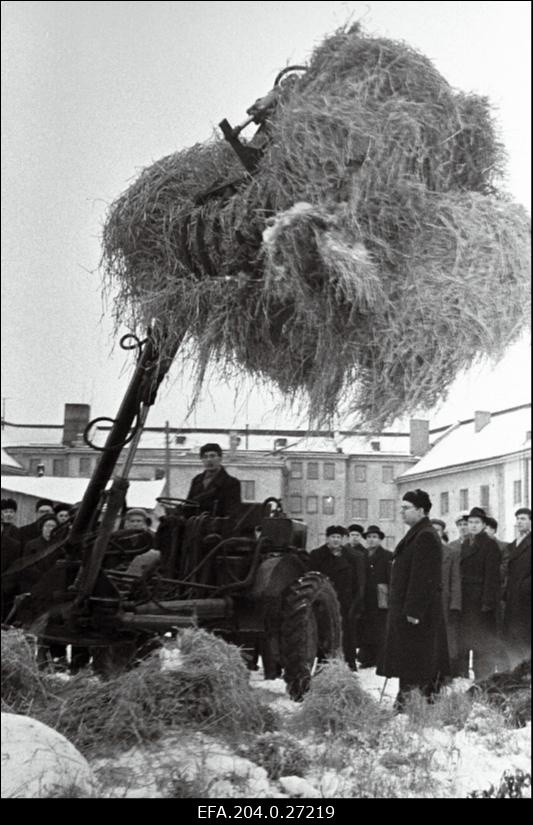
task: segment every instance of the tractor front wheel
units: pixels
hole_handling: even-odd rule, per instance
[[[342,622],[338,600],[332,584],[325,576],[316,572],[308,572],[292,583],[285,593],[283,601],[280,646],[281,662],[288,691],[292,699],[300,701],[309,688],[313,666],[316,659],[323,660],[340,654],[342,642]]]

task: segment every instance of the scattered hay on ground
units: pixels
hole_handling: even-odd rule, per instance
[[[353,737],[353,732],[370,728],[374,736],[391,716],[391,712],[382,707],[369,696],[360,685],[357,677],[343,661],[331,660],[323,664],[312,679],[310,689],[305,695],[300,710],[295,714],[294,723],[305,730],[312,729],[337,735]]]
[[[280,87],[279,104],[269,119],[267,148],[254,176],[245,175],[229,145],[219,138],[166,157],[149,167],[110,208],[104,231],[103,271],[116,296],[117,324],[126,320],[143,333],[153,317],[159,320],[168,350],[184,336],[184,351],[196,366],[199,387],[209,363],[215,363],[222,378],[242,372],[273,381],[286,396],[307,403],[312,419],[324,420],[342,410],[355,414],[357,421],[378,426],[440,400],[459,371],[486,354],[497,359],[517,336],[528,315],[530,243],[528,214],[498,191],[505,159],[487,98],[454,91],[429,60],[405,44],[367,36],[356,25],[325,39],[312,55],[307,72],[297,82]],[[229,178],[239,181],[202,204],[196,200],[201,191]]]

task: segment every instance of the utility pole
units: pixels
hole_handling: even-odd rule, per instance
[[[171,495],[170,488],[170,463],[171,459],[170,446],[170,432],[169,421],[165,421],[165,467],[166,489],[166,495],[169,496]]]

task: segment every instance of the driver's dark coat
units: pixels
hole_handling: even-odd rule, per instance
[[[382,660],[379,664],[377,674],[388,677],[396,677],[414,684],[428,682],[438,675],[444,676],[449,674],[449,661],[441,595],[442,557],[441,541],[428,518],[424,517],[417,524],[413,525],[397,546],[393,554],[389,598],[389,607],[386,636]],[[419,619],[419,624],[412,624],[407,621],[407,616]]]
[[[217,517],[231,516],[241,503],[241,485],[238,479],[229,475],[222,466],[206,487],[204,487],[204,480],[205,472],[198,475],[193,478],[188,494],[187,499],[197,502],[200,506],[199,513],[207,512]]]
[[[337,595],[343,617],[347,617],[358,594],[358,585],[357,564],[350,549],[343,547],[339,556],[335,556],[326,544],[311,551],[309,558],[309,569],[317,571],[328,577],[333,585]]]

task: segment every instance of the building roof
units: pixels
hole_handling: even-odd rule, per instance
[[[1,463],[2,467],[7,467],[15,469],[21,470],[23,469],[19,462],[17,461],[5,451],[3,447],[1,449]]]
[[[63,428],[61,425],[53,426],[37,426],[13,425],[6,423],[2,428],[1,436],[2,446],[9,449],[10,447],[47,446],[62,446],[62,440]]]
[[[531,429],[531,405],[526,405],[493,414],[489,423],[478,432],[475,432],[475,420],[459,422],[441,435],[427,454],[400,476],[401,479],[446,468],[492,459],[521,451],[531,446],[527,436]]]
[[[39,477],[31,476],[7,476],[1,475],[1,482],[2,493],[7,492],[18,493],[39,498],[43,497],[67,504],[75,504],[81,500],[89,482],[88,478],[81,478],[46,476]],[[127,497],[128,507],[140,507],[153,510],[156,506],[156,498],[162,495],[166,482],[163,480],[149,481],[134,480],[130,481]]]

